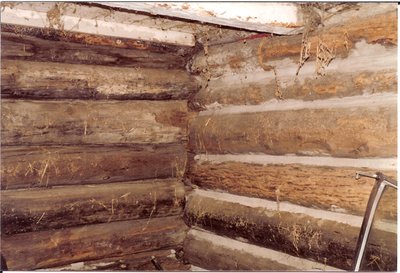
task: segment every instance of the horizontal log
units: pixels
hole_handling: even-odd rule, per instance
[[[90,185],[75,187],[58,187],[51,189],[11,190],[1,191],[2,204],[1,209],[1,228],[4,235],[51,229],[58,229],[83,225],[116,221],[130,220],[170,216],[179,214],[182,210],[184,201],[184,184],[175,179],[166,179],[164,180],[146,180],[135,182],[115,183],[111,186],[107,184],[101,185]]]
[[[327,70],[323,77],[315,77],[314,72],[314,68],[311,64],[306,66],[312,70],[304,76],[303,71],[297,78],[293,77],[297,68],[297,64],[293,62],[288,66],[283,66],[277,70],[280,89],[283,99],[314,100],[340,97],[338,98],[353,96],[387,92],[397,92],[396,52],[394,48],[392,55],[385,52],[377,56],[375,55],[365,54],[361,57],[344,59],[345,61],[334,60]],[[274,72],[244,72],[240,74],[229,75],[216,79],[212,79],[205,88],[203,88],[194,96],[193,103],[202,106],[208,106],[214,103],[233,105],[255,105],[277,98],[276,92],[277,88]],[[347,72],[340,69],[336,67],[346,67]],[[363,70],[358,68],[362,62],[364,66]],[[385,67],[376,63],[381,62]],[[382,60],[388,60],[383,64]],[[351,72],[348,70],[355,68]]]
[[[168,249],[166,250],[159,250],[148,252],[139,253],[131,255],[127,255],[120,257],[115,257],[100,259],[102,260],[87,261],[75,263],[65,266],[40,270],[47,271],[121,271],[156,271],[157,269],[151,261],[153,255],[165,271],[189,271],[190,265],[184,263],[180,260],[176,258],[176,250],[172,249]]]
[[[181,54],[177,51],[168,52],[168,46],[164,52],[152,52],[148,49],[130,49],[116,48],[107,46],[89,45],[57,41],[46,40],[30,36],[11,33],[6,32],[2,32],[1,37],[2,42],[1,47],[1,56],[3,60],[5,59],[48,62],[55,62],[77,64],[87,64],[146,68],[175,69],[179,68],[184,69],[187,61],[187,56]]]
[[[255,39],[244,42],[232,43],[221,46],[220,45],[208,48],[207,53],[199,53],[192,66],[192,71],[195,72],[207,71],[207,74],[214,78],[222,75],[228,72],[233,73],[240,71],[258,68],[262,71],[261,65],[265,67],[272,65],[273,67],[275,61],[287,58],[298,63],[300,56],[302,41],[302,34],[297,35],[283,36],[277,36],[266,39]],[[320,41],[328,48],[334,52],[336,58],[346,58],[352,51],[355,47],[357,42],[364,40],[369,44],[378,44],[389,48],[397,45],[397,12],[395,6],[386,5],[392,9],[383,13],[380,11],[381,7],[376,7],[370,16],[361,16],[368,8],[366,5],[354,14],[349,14],[343,13],[340,20],[334,24],[329,24],[329,20],[324,23],[325,27],[321,27],[315,31],[309,34],[310,52],[307,62],[316,61],[316,56],[317,46]]]
[[[132,39],[148,40],[156,42],[187,46],[195,46],[195,38],[193,34],[185,32],[161,28],[160,26],[154,27],[148,27],[136,22],[120,22],[113,20],[109,21],[108,17],[112,12],[104,10],[93,18],[88,18],[87,14],[76,14],[77,7],[79,10],[79,5],[75,7],[75,11],[71,14],[64,12],[65,8],[57,3],[40,11],[33,7],[26,9],[19,7],[11,7],[3,6],[2,13],[2,22],[9,24],[32,26],[42,28],[54,28],[64,31],[93,34],[95,35],[99,34],[104,36],[121,37]],[[93,14],[92,11],[97,12],[89,8],[88,12]]]
[[[196,49],[192,47],[180,46],[141,40],[132,39],[117,37],[119,38],[107,36],[64,31],[51,28],[41,28],[29,26],[6,24],[2,23],[1,26],[2,34],[6,32],[19,35],[35,37],[49,41],[56,41],[94,46],[106,46],[111,49],[114,48],[126,49],[143,50],[156,53],[164,53],[180,55],[190,58]]]
[[[362,217],[310,209],[281,203],[278,207],[275,202],[219,193],[208,192],[196,190],[189,198],[185,208],[185,214],[186,222],[191,226],[197,226],[205,228],[218,234],[233,238],[241,237],[253,244],[283,252],[287,254],[309,259],[325,264],[350,271],[361,224]],[[367,248],[366,260],[368,264],[364,270],[379,270],[390,271],[396,268],[397,251],[396,236],[397,225],[385,223],[375,228]]]
[[[1,189],[15,189],[37,187],[48,187],[66,185],[99,184],[114,182],[158,178],[182,177],[186,166],[186,152],[183,144],[168,144],[166,145],[139,145],[131,147],[99,146],[12,146],[2,147],[1,160]]]
[[[191,123],[189,137],[191,150],[196,152],[220,154],[229,153],[244,153],[253,152],[277,155],[287,154],[308,155],[329,155],[337,157],[389,157],[396,156],[397,144],[397,130],[396,105],[392,103],[386,106],[376,106],[340,108],[306,109],[233,114],[206,115],[200,116]]]
[[[63,98],[72,99],[173,99],[185,99],[198,90],[198,85],[194,77],[190,76],[185,70],[171,69],[170,70],[162,69],[98,66],[100,65],[87,65],[47,62],[37,62],[17,60],[3,60],[1,70],[1,79],[2,81],[1,90],[3,98],[12,97],[22,98],[59,99]],[[51,56],[51,51],[47,53]]]
[[[214,271],[222,270],[257,271],[313,271],[317,270],[324,271],[339,271],[339,269],[315,262],[288,255],[284,253],[238,241],[228,238],[216,235],[209,232],[191,229],[185,239],[184,244],[185,259],[192,264]]]
[[[375,180],[365,179],[355,180],[355,173],[362,170],[373,174],[374,170],[363,168],[349,168],[321,167],[297,164],[270,164],[266,165],[235,162],[228,162],[216,164],[204,162],[190,166],[189,175],[191,182],[203,188],[223,190],[231,193],[248,196],[268,199],[279,202],[285,201],[304,206],[339,212],[349,213],[362,216],[364,215],[369,197]],[[393,220],[397,219],[397,191],[388,191],[389,196],[381,200],[379,217]],[[385,175],[396,179],[397,171],[384,171]]]
[[[180,217],[168,217],[162,218],[116,222],[102,224],[88,225],[81,227],[62,229],[54,231],[43,231],[26,233],[7,236],[2,236],[2,253],[6,259],[9,270],[32,270],[42,268],[56,267],[77,262],[121,256],[160,249],[168,249],[177,247],[182,245],[187,229]]]
[[[186,101],[157,102],[153,101],[74,101],[70,100],[52,101],[2,100],[1,143],[5,145],[26,145],[99,144],[103,145],[110,144],[147,144],[174,143],[186,140],[186,124],[188,116]]]

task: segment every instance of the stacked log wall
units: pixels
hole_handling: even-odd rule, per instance
[[[185,196],[185,189],[182,178],[186,168],[187,124],[192,114],[188,111],[187,100],[199,87],[195,78],[187,72],[185,66],[193,48],[122,39],[116,44],[117,39],[49,30],[2,25],[1,112],[1,200],[2,253],[10,270],[30,270],[52,268],[68,268],[72,270],[142,270],[156,270],[150,260],[153,255],[169,270],[188,268],[175,258],[180,253],[187,228],[182,219]]]
[[[366,3],[332,16],[307,35],[278,36],[252,39],[211,47],[195,56],[191,72],[202,74],[203,86],[190,103],[201,112],[189,125],[189,148],[192,156],[189,165],[188,179],[196,187],[201,187],[189,199],[185,211],[186,222],[194,229],[201,228],[214,233],[306,260],[311,260],[337,268],[347,270],[351,269],[359,230],[374,180],[363,178],[355,181],[355,171],[380,172],[396,179],[397,134],[397,9],[395,5]],[[397,192],[388,189],[381,203],[376,221],[386,223],[377,225],[363,265],[365,270],[395,270],[397,266],[396,242]],[[227,269],[236,269],[234,265],[217,254],[232,247],[210,242],[216,258],[190,248],[205,244],[197,234],[192,234],[185,244],[187,259],[195,265],[214,270],[211,260]],[[245,270],[249,266],[238,254],[231,258],[237,262],[237,268]],[[302,44],[308,47],[308,57],[299,68]],[[281,270],[281,265],[271,263],[258,270]]]

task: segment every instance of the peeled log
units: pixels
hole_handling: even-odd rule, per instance
[[[229,153],[263,153],[275,155],[291,154],[304,155],[329,155],[337,157],[392,157],[397,155],[397,124],[396,105],[392,104],[384,107],[358,107],[322,109],[308,109],[232,114],[208,115],[200,116],[191,123],[189,137],[191,150],[200,153],[224,154]]]
[[[2,100],[1,141],[2,145],[56,145],[97,144],[101,145],[114,144],[124,145],[129,144],[152,144],[181,142],[186,140],[186,124],[188,117],[186,101],[169,101],[165,102],[141,101],[74,101],[68,100],[50,101]]]
[[[182,177],[186,166],[186,152],[184,144],[168,144],[164,145],[157,145],[115,146],[9,146],[2,147],[1,158],[1,189],[15,189],[37,187],[48,187],[66,185],[99,184],[114,182],[158,178]]]
[[[2,236],[1,240],[2,244],[2,254],[6,259],[9,270],[32,270],[42,268],[56,267],[77,262],[120,256],[142,252],[151,251],[163,248],[173,248],[182,245],[187,229],[183,221],[178,217],[161,218],[115,222],[102,224],[88,225],[81,227],[63,229],[52,231],[43,231],[26,233],[7,236]]]
[[[147,180],[135,182],[129,182],[99,185],[90,185],[66,187],[58,187],[50,189],[13,190],[1,191],[1,230],[5,235],[43,230],[64,228],[97,223],[104,223],[112,221],[143,219],[170,216],[180,214],[184,203],[184,184],[175,179],[166,179],[164,180]]]
[[[365,69],[361,70],[356,68],[352,71],[338,72],[337,68],[328,69],[324,76],[316,78],[314,73],[305,75],[301,74],[295,80],[294,76],[297,64],[293,62],[291,66],[278,68],[280,87],[284,99],[289,99],[306,100],[306,101],[330,98],[355,96],[387,92],[397,92],[397,71],[394,64],[391,68],[387,68],[387,62],[383,63],[386,67],[379,67],[370,60],[373,59],[380,63],[384,59],[395,64],[395,55],[385,54],[387,56],[372,56],[368,54],[363,56],[363,63],[365,63]],[[206,88],[202,88],[194,97],[194,102],[200,105],[210,105],[216,102],[220,104],[231,105],[255,105],[275,99],[277,87],[274,74],[273,72],[250,72],[244,71],[234,75],[211,80],[208,84]],[[359,66],[362,58],[345,59],[347,63],[353,62]],[[341,66],[341,64],[337,59],[332,62]],[[352,66],[348,66],[348,70]]]
[[[397,44],[397,13],[396,6],[389,4],[382,8],[382,4],[379,8],[368,3],[352,15],[352,11],[344,12],[340,15],[336,15],[339,20],[335,23],[324,22],[324,26],[309,34],[310,50],[310,57],[306,62],[315,61],[316,57],[317,46],[320,41],[328,48],[334,52],[336,58],[346,58],[357,42],[364,40],[369,44],[378,44],[388,47],[395,47]],[[302,41],[302,34],[297,35],[280,36],[264,39],[258,39],[248,40],[244,45],[242,41],[236,43],[232,43],[210,47],[207,52],[207,55],[200,53],[193,63],[192,71],[203,71],[205,68],[212,77],[217,77],[222,75],[229,71],[239,71],[249,67],[257,67],[273,65],[274,61],[288,58],[294,61],[298,62],[300,56]],[[368,16],[363,16],[364,13],[375,13]],[[371,11],[368,5],[376,10]],[[332,20],[337,18],[333,15]],[[381,10],[387,10],[382,13]]]
[[[277,203],[271,204],[267,207],[260,204],[259,200],[254,200],[247,202],[241,202],[242,197],[238,196],[223,197],[227,194],[210,194],[197,191],[190,196],[185,208],[185,218],[189,226],[197,226],[231,238],[241,237],[251,243],[303,258],[312,259],[318,262],[346,270],[350,270],[361,225],[362,217],[358,217],[359,225],[351,222],[350,219],[356,216],[319,211],[318,217],[313,210],[300,207],[295,211],[289,206]],[[370,262],[374,260],[376,262],[369,263],[365,270],[376,270],[393,271],[397,266],[396,226],[391,223],[391,230],[375,229],[367,248],[366,261]],[[381,258],[378,260],[374,259],[375,256]],[[325,215],[331,214],[329,218]]]
[[[297,164],[279,165],[272,164],[263,165],[234,162],[215,164],[205,162],[195,164],[190,167],[189,175],[191,182],[203,188],[224,190],[231,193],[260,198],[264,198],[274,201],[285,201],[304,206],[334,211],[350,213],[363,216],[365,212],[368,200],[375,181],[368,179],[355,180],[355,173],[362,170],[373,174],[373,170],[357,168],[347,168],[321,167]],[[397,219],[397,191],[388,191],[389,196],[380,201],[380,214],[377,218]],[[385,171],[385,175],[396,179],[397,173]]]
[[[173,69],[179,68],[184,69],[187,57],[173,49],[165,48],[164,52],[152,52],[151,48],[147,48],[144,44],[142,49],[132,49],[116,48],[108,46],[89,45],[68,42],[47,40],[25,35],[2,32],[1,37],[2,42],[1,47],[1,55],[2,59],[23,60],[32,61],[70,63],[75,64],[89,64],[133,67],[150,68]],[[186,49],[182,47],[182,52]]]
[[[164,99],[187,99],[190,95],[198,90],[199,86],[194,77],[189,75],[185,70],[118,67],[60,63],[38,62],[15,60],[3,60],[1,70],[1,79],[2,83],[1,87],[2,97],[6,97],[53,99],[149,99],[157,100]]]

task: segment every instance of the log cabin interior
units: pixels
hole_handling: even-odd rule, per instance
[[[3,270],[152,271],[252,270],[273,271],[352,271],[361,228],[376,181],[368,177],[354,178],[357,171],[373,174],[378,172],[397,180],[397,5],[393,3],[312,3],[90,2],[1,2],[1,253]],[[377,208],[361,268],[370,271],[397,271],[397,190],[387,186]]]

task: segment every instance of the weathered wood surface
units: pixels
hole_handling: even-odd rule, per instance
[[[6,259],[9,270],[32,270],[42,268],[56,267],[77,262],[121,256],[160,249],[169,249],[182,245],[186,232],[187,228],[183,221],[178,217],[173,217],[115,222],[102,224],[88,225],[81,227],[63,229],[52,231],[43,231],[26,233],[7,236],[2,236],[1,240],[2,244],[2,253]]]
[[[186,222],[191,226],[198,226],[228,237],[234,238],[241,237],[252,243],[296,256],[313,260],[325,264],[350,271],[359,232],[359,226],[355,226],[325,218],[323,211],[320,217],[311,216],[308,214],[276,209],[269,209],[265,207],[252,207],[232,201],[213,198],[197,194],[193,194],[189,199],[185,208]],[[369,263],[367,270],[376,270],[393,271],[397,266],[397,252],[396,233],[380,230],[376,230],[378,236],[371,237],[372,242],[368,245],[366,259]]]
[[[203,162],[190,166],[189,176],[192,183],[202,188],[223,190],[231,193],[267,199],[275,201],[286,201],[304,206],[354,214],[363,216],[375,180],[363,179],[355,180],[355,172],[361,170],[371,173],[375,172],[369,169],[351,168],[320,167],[296,164],[280,165],[271,164],[267,165],[252,164],[236,162],[229,162],[217,164]],[[389,198],[383,198],[379,207],[383,207],[378,218],[397,219],[397,192],[391,190]],[[397,173],[393,171],[385,171],[385,175],[396,179]]]
[[[256,39],[238,43],[233,43],[222,46],[211,47],[207,50],[207,54],[201,52],[194,61],[192,68],[193,72],[207,71],[207,73],[213,77],[217,77],[223,75],[226,71],[241,70],[249,64],[254,67],[262,65],[265,66],[273,65],[274,61],[287,58],[298,63],[300,55],[302,42],[302,35],[301,35],[283,36],[277,36],[266,40],[260,39]],[[364,40],[370,44],[379,44],[389,48],[397,45],[397,11],[394,5],[392,11],[364,17],[359,16],[347,17],[342,13],[342,20],[332,26],[322,27],[309,34],[310,50],[310,56],[307,62],[315,61],[317,48],[320,39],[327,48],[332,49],[335,54],[336,58],[346,58],[357,42]]]
[[[80,44],[91,46],[106,46],[110,48],[132,49],[137,50],[145,50],[150,52],[171,54],[179,56],[183,56],[189,59],[197,48],[173,45],[148,41],[123,38],[117,38],[108,36],[87,34],[85,33],[70,32],[48,28],[39,28],[27,26],[5,24],[1,23],[1,29],[2,33],[7,32],[25,36],[29,36],[51,41],[56,41]]]
[[[392,104],[386,107],[355,107],[331,109],[306,109],[283,111],[273,111],[254,113],[210,115],[200,116],[191,123],[189,137],[191,150],[200,153],[243,153],[254,152],[278,155],[293,153],[299,155],[328,155],[340,157],[389,157],[396,156],[397,150],[397,129],[396,106]]]
[[[26,145],[99,144],[147,144],[174,143],[186,140],[187,106],[185,101],[170,101],[166,102],[144,101],[74,101],[68,100],[52,101],[2,100],[1,141],[3,145]]]
[[[134,182],[129,182],[100,185],[89,185],[69,187],[58,187],[51,189],[11,190],[1,191],[2,204],[1,209],[1,228],[4,235],[51,229],[58,229],[75,226],[128,220],[145,219],[177,215],[182,211],[184,202],[184,185],[176,179],[165,179],[163,180],[145,180]]]
[[[60,63],[38,62],[15,60],[3,60],[1,70],[1,78],[2,82],[1,89],[3,98],[7,97],[51,99],[60,99],[64,98],[71,99],[179,99],[185,99],[198,90],[198,85],[194,77],[190,76],[185,70],[170,69],[172,70],[144,68],[114,67],[94,65],[84,65]]]
[[[117,257],[106,258],[99,260],[87,261],[79,262],[60,267],[44,269],[41,269],[45,271],[157,271],[157,270],[151,261],[153,255],[165,271],[190,271],[190,265],[184,263],[175,256],[182,250],[168,249],[164,250],[159,250],[148,252],[139,253]]]
[[[168,52],[168,48],[163,52],[153,52],[149,49],[142,48],[134,49],[115,48],[108,46],[89,45],[67,42],[46,40],[30,36],[4,32],[1,33],[1,56],[3,60],[7,59],[32,61],[69,63],[76,64],[88,64],[132,67],[170,69],[184,68],[187,62],[188,57],[178,51]]]
[[[294,76],[297,64],[293,63],[287,68],[282,67],[282,70],[277,72],[283,99],[312,100],[362,95],[387,92],[397,92],[397,79],[396,64],[389,68],[380,69],[377,64],[373,65],[372,58],[384,65],[391,62],[396,63],[395,55],[386,54],[375,57],[369,54],[363,56],[365,65],[365,69],[359,70],[360,58],[346,59],[346,63],[354,60],[353,65],[346,65],[348,71],[350,67],[358,66],[351,72],[349,71],[341,72],[334,68],[328,67],[326,74],[322,77],[315,77],[315,75],[301,75],[296,79]],[[220,104],[241,105],[256,105],[277,98],[276,93],[277,88],[274,72],[257,72],[253,73],[245,72],[242,74],[238,74],[211,80],[205,89],[204,87],[194,96],[193,103],[203,106],[212,104],[216,102]],[[388,60],[388,62],[382,63],[381,59]],[[341,63],[334,59],[333,63]]]
[[[76,6],[73,14],[64,12],[65,10],[61,3],[56,3],[52,6],[48,6],[44,10],[39,7],[40,10],[33,6],[27,8],[16,6],[11,7],[7,6],[2,6],[2,22],[9,24],[32,26],[42,28],[53,28],[65,31],[91,34],[109,36],[118,38],[122,37],[130,39],[136,39],[152,41],[159,43],[163,43],[187,46],[194,46],[196,41],[194,34],[190,33],[162,28],[161,26],[155,27],[147,27],[132,21],[128,22],[119,22],[115,20],[109,20],[110,11],[104,10],[98,14],[93,15],[94,10],[87,10],[94,18],[89,15],[82,13],[75,14],[79,5]]]
[[[149,13],[156,15],[195,21],[203,23],[208,23],[212,25],[219,25],[248,30],[281,34],[290,34],[294,32],[298,33],[299,29],[304,25],[304,15],[300,6],[294,3],[249,3],[245,6],[241,3],[226,3],[222,2],[216,3],[204,3],[200,2],[194,3],[169,3],[159,4],[155,2],[140,2],[116,3],[107,2],[102,4],[108,6]]]
[[[224,270],[257,271],[313,271],[317,270],[328,271],[336,271],[337,269],[326,265],[292,256],[283,253],[249,244],[213,234],[208,232],[191,229],[184,241],[184,249],[185,259],[194,265],[213,271]]]
[[[142,145],[121,147],[107,146],[10,146],[2,147],[1,158],[1,189],[15,189],[37,187],[48,187],[66,185],[99,184],[114,182],[156,178],[182,177],[186,166],[186,155],[185,146],[181,144],[169,144],[165,145]]]

